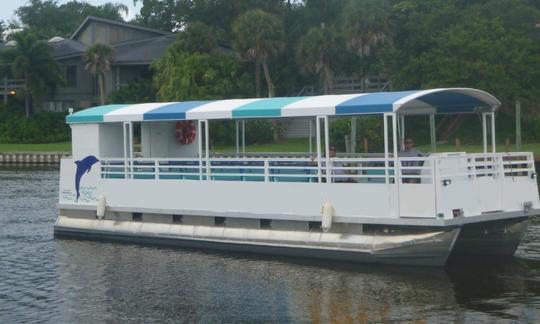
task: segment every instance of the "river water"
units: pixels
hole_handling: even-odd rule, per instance
[[[463,264],[443,269],[385,266],[351,265],[340,263],[267,257],[94,241],[54,239],[53,226],[56,215],[58,169],[0,168],[0,323],[41,322],[68,323],[109,322],[225,322],[229,323],[248,322],[359,322],[374,323],[397,322],[522,322],[540,323],[540,220],[533,221],[515,257],[511,261],[493,264]]]

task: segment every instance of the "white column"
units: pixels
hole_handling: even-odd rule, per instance
[[[387,116],[385,113],[383,116],[383,121],[384,141],[384,156],[385,162],[384,160],[385,168],[385,183],[389,185],[389,180],[388,167],[389,169],[388,161],[389,157],[388,138],[388,125]]]
[[[490,114],[491,126],[491,137],[492,149],[492,153],[495,154],[496,152],[496,141],[495,122],[495,112],[491,112]]]
[[[236,154],[239,155],[240,151],[239,142],[239,120],[235,121],[236,131]]]
[[[242,153],[245,155],[245,126],[245,122],[243,119],[242,121]]]
[[[208,120],[204,120],[205,128],[205,151],[206,171],[206,180],[209,181],[211,177],[210,159],[209,154],[209,125]]]
[[[398,143],[401,150],[404,150],[405,131],[405,116],[403,115],[399,115],[400,133],[400,139],[399,143]]]
[[[482,113],[482,121],[483,139],[483,150],[484,154],[487,154],[487,132],[486,117],[486,113]]]
[[[130,167],[130,178],[133,179],[133,164],[134,166],[133,159],[133,146],[134,148],[133,141],[133,123],[131,122],[130,121],[128,125],[129,133],[129,155],[130,159],[129,163]]]
[[[203,153],[203,147],[202,142],[203,138],[202,127],[203,121],[199,120],[198,121],[198,126],[197,130],[198,134],[198,147],[199,155],[198,153],[199,163],[199,180],[203,180],[203,165],[202,167],[203,161],[203,157],[202,159]]]
[[[325,146],[326,166],[326,170],[327,184],[332,182],[331,168],[330,161],[329,150],[330,152],[329,135],[329,127],[328,116],[324,116],[325,130]]]
[[[321,138],[320,133],[321,129],[320,124],[320,118],[322,117],[317,117],[316,120],[316,134],[317,154],[317,167],[318,183],[322,183],[321,168]]]
[[[395,198],[396,196],[395,203],[395,207],[394,211],[399,218],[400,215],[400,203],[399,188],[401,184],[400,166],[398,158],[398,146],[397,125],[397,121],[396,114],[394,113],[390,115],[392,119],[393,149],[394,173],[394,178]]]
[[[312,119],[309,119],[309,151],[310,155],[312,154],[313,150],[312,146],[313,146],[312,140],[313,134],[313,123]]]
[[[124,179],[128,179],[128,148],[129,136],[128,134],[129,126],[128,122],[124,122],[123,125],[123,142],[124,162]]]

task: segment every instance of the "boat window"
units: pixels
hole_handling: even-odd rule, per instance
[[[273,227],[271,226],[272,220],[268,219],[267,219],[260,219],[260,228],[263,229],[270,229]]]
[[[225,226],[225,224],[226,218],[224,217],[215,217],[214,220],[215,226]]]
[[[142,213],[138,212],[133,212],[132,215],[132,221],[142,222],[143,220]]]
[[[174,214],[173,216],[172,214],[172,220],[173,224],[182,224],[182,221],[183,215]]]

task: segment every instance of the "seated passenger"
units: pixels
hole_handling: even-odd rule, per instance
[[[424,155],[423,153],[414,147],[414,141],[409,138],[404,141],[404,149],[398,153],[398,157],[423,157]],[[404,167],[421,166],[423,161],[402,161],[401,164]],[[416,175],[414,176],[420,175],[420,169],[402,169],[402,175]],[[411,178],[409,177],[403,177],[403,183],[420,183],[420,178],[416,177]]]

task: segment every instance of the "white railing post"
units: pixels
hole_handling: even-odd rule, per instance
[[[130,178],[133,179],[134,177],[134,163],[133,159],[134,157],[133,150],[134,146],[133,141],[133,123],[131,122],[129,122],[129,146],[130,160],[129,165],[130,163]]]
[[[393,151],[394,171],[395,197],[396,195],[395,206],[395,211],[397,216],[400,217],[400,194],[399,189],[401,185],[401,175],[399,162],[398,157],[398,148],[397,125],[397,121],[396,114],[394,113],[390,115],[392,119],[393,139]]]
[[[199,180],[202,180],[203,178],[202,156],[203,152],[202,140],[203,136],[202,129],[202,123],[204,123],[200,120],[198,120],[198,145],[199,155],[198,153],[199,160],[198,164],[199,168]]]
[[[156,160],[154,160],[155,176],[155,179],[158,180],[160,179],[159,170],[159,162],[156,158]]]
[[[436,114],[432,113],[429,115],[430,123],[430,135],[431,151],[432,153],[436,152],[436,130],[435,119],[435,115]]]
[[[205,127],[205,153],[206,173],[206,180],[209,181],[211,180],[211,169],[209,153],[209,125],[208,120],[204,120]]]
[[[320,118],[322,117],[317,117],[316,120],[316,134],[317,154],[317,171],[318,183],[322,183],[321,160],[321,145],[320,130],[321,132],[320,125]]]
[[[482,113],[482,122],[483,140],[483,149],[484,155],[487,154],[487,132],[486,117],[486,113]]]
[[[389,172],[388,170],[389,166],[388,161],[389,157],[388,138],[388,127],[387,114],[383,114],[383,121],[384,141],[384,156],[385,162],[384,160],[385,170],[385,182],[388,186],[389,182]]]
[[[265,182],[269,182],[269,162],[266,158],[264,161],[264,180]]]
[[[329,150],[330,152],[329,135],[329,129],[328,116],[324,116],[325,130],[325,148],[326,164],[326,168],[327,184],[331,183],[332,182],[332,178],[330,161]]]

